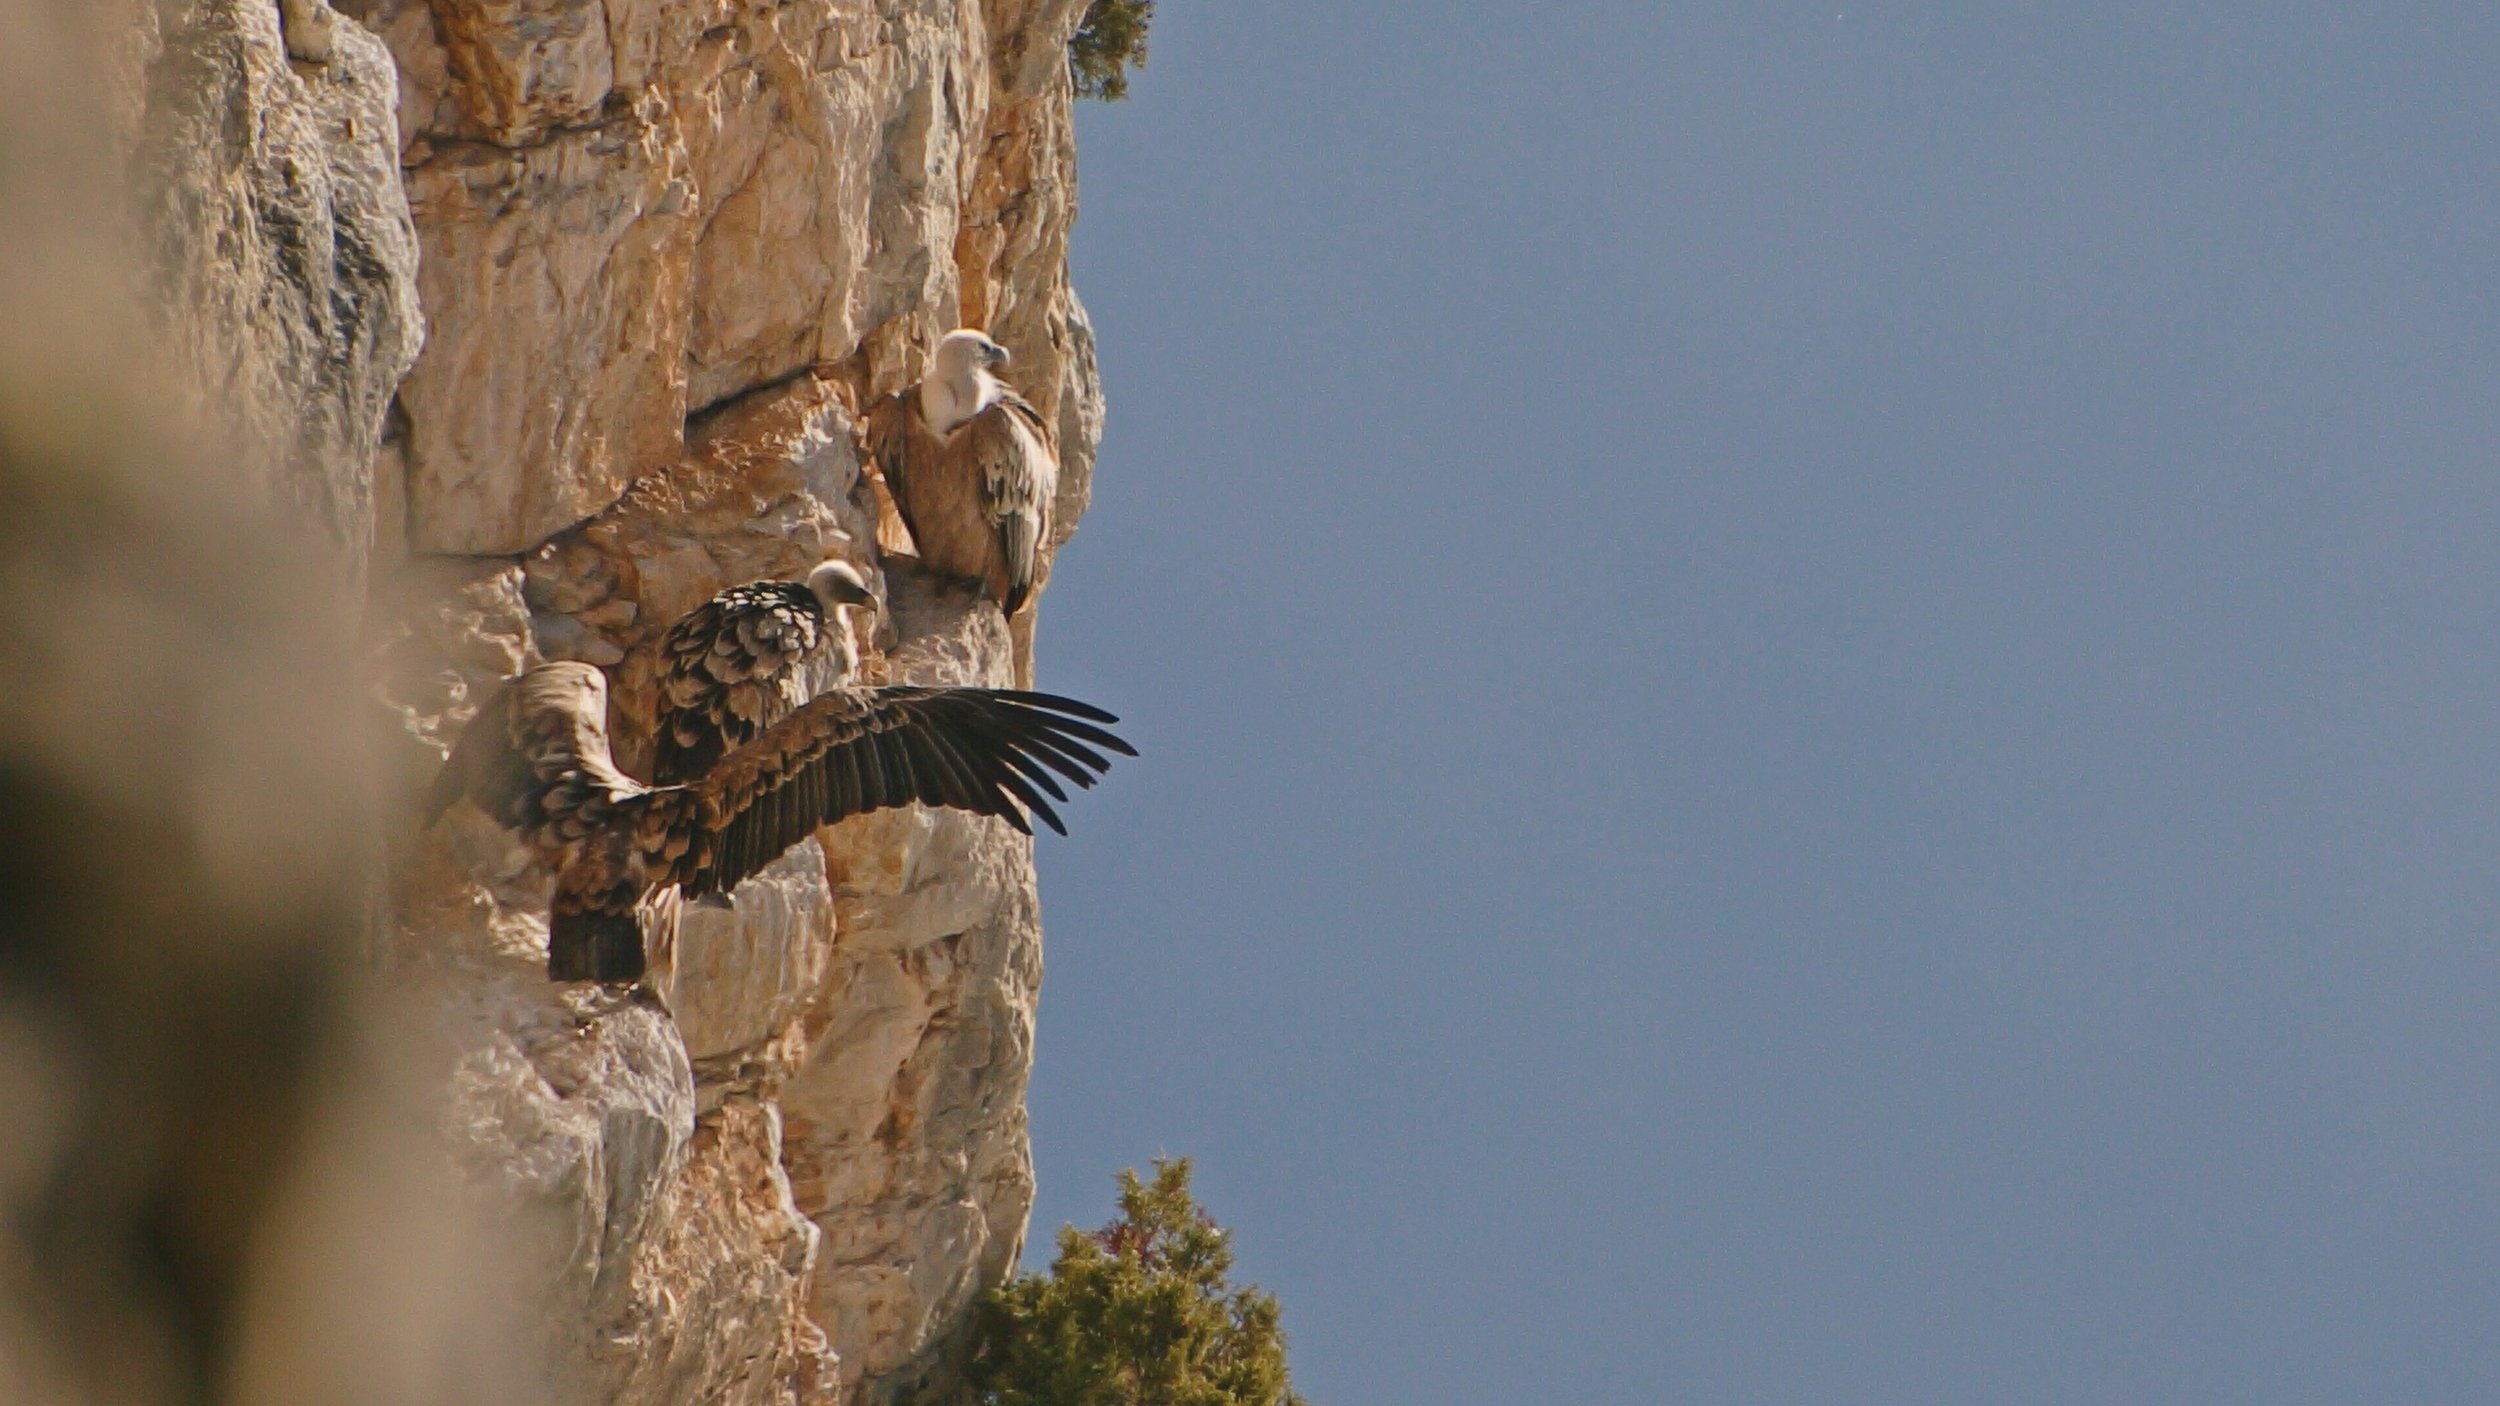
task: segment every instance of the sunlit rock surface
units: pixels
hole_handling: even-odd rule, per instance
[[[226,432],[228,461],[268,474],[273,491],[333,538],[352,573],[363,570],[375,524],[374,450],[394,389],[418,353],[417,243],[396,166],[393,62],[374,35],[334,21],[312,42],[307,18],[296,25],[296,46],[326,55],[319,64],[292,60],[279,6],[266,0],[166,0],[132,12],[129,164],[137,200],[147,305],[158,320],[155,348],[173,384],[189,391],[196,422]]]
[[[382,507],[372,654],[391,721],[392,778],[417,787],[497,680],[531,659],[582,659],[609,671],[619,762],[647,776],[655,643],[680,614],[727,585],[851,559],[889,604],[850,641],[872,679],[1010,683],[1031,658],[994,609],[917,574],[857,457],[854,426],[867,399],[917,379],[924,347],[955,324],[985,325],[1015,352],[1014,380],[1061,430],[1060,539],[1083,512],[1102,412],[1089,332],[1064,263],[1076,185],[1065,46],[1079,0],[991,4],[732,0],[333,0],[397,58],[393,129],[417,231],[428,343],[397,397],[375,476],[399,496]],[[587,1400],[883,1401],[947,1376],[950,1342],[975,1296],[1013,1264],[1033,1197],[1023,1106],[1042,941],[1029,842],[999,821],[906,811],[861,818],[820,834],[720,903],[674,905],[654,914],[654,996],[633,1002],[550,987],[543,979],[545,881],[506,838],[464,804],[427,832],[395,835],[390,959],[444,990],[448,1127],[479,1197],[508,1207],[564,1322],[550,1340]]]

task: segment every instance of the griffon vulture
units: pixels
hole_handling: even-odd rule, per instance
[[[858,662],[839,613],[844,606],[874,607],[875,598],[855,568],[833,559],[811,570],[804,584],[767,580],[731,587],[690,612],[670,628],[659,647],[659,702],[654,779],[662,785],[695,781],[726,754],[807,701],[803,667],[829,646],[840,652],[834,677],[847,682]]]
[[[880,470],[922,562],[935,572],[979,583],[1010,617],[1023,605],[1033,587],[1058,475],[1054,437],[1036,409],[991,373],[1010,359],[1007,350],[977,330],[958,329],[939,340],[924,379],[872,406],[866,421],[869,454]]]
[[[554,980],[635,981],[644,973],[644,945],[635,908],[645,897],[672,886],[691,899],[726,892],[822,826],[872,810],[918,803],[998,816],[1026,834],[1035,816],[1059,834],[1066,830],[1049,802],[1068,799],[1059,778],[1087,788],[1111,763],[1099,750],[1134,756],[1134,749],[1102,726],[1118,719],[1078,701],[1044,694],[965,687],[834,687],[761,729],[682,782],[646,787],[614,764],[606,731],[607,682],[598,668],[574,661],[533,666],[482,707],[460,739],[428,799],[428,823],[464,795],[521,838],[556,878],[550,918],[549,977]]]

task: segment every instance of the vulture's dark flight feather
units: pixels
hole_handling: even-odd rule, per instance
[[[823,825],[882,808],[919,803],[996,816],[1028,834],[1032,816],[1065,833],[1051,801],[1067,799],[1062,781],[1089,788],[1110,763],[1104,752],[1133,756],[1134,749],[1104,727],[1117,718],[1087,704],[1047,694],[978,688],[908,687],[830,689],[726,752],[698,775],[674,784],[644,786],[615,768],[607,742],[605,676],[590,665],[562,661],[534,666],[487,703],[462,738],[434,791],[443,804],[464,794],[521,837],[557,878],[550,922],[549,975],[557,980],[631,981],[643,975],[643,946],[634,910],[646,896],[672,885],[690,897],[726,891]]]

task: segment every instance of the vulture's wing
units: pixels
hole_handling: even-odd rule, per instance
[[[803,583],[760,581],[730,588],[681,618],[663,637],[658,656],[659,692],[654,781],[661,785],[692,781],[796,706],[799,700],[797,670],[826,638],[822,609]]]
[[[594,809],[598,822],[569,850],[558,868],[550,908],[548,974],[551,981],[638,981],[646,970],[642,905],[656,887],[653,876],[687,865],[689,853],[703,838],[701,797],[687,787],[669,786],[617,796]]]
[[[926,437],[915,408],[916,385],[883,397],[870,407],[864,426],[868,457],[878,468],[905,527],[913,535],[915,551],[920,551],[920,534],[915,515],[912,463],[915,436]]]
[[[431,799],[449,802],[464,794],[517,834],[556,878],[550,909],[549,978],[556,980],[634,981],[643,975],[643,945],[634,905],[648,889],[646,855],[675,864],[701,831],[691,820],[701,807],[685,787],[644,788],[614,767],[606,730],[606,677],[594,666],[570,661],[541,664],[526,671],[484,704],[456,746]]]
[[[1118,719],[1088,705],[1054,695],[978,688],[897,687],[829,690],[733,753],[691,788],[701,801],[708,841],[684,847],[671,872],[690,897],[728,890],[823,825],[857,814],[916,802],[998,816],[1029,834],[1028,812],[1064,834],[1049,799],[1066,800],[1059,778],[1087,788],[1110,765],[1104,751],[1133,756],[1133,748],[1101,726]]]
[[[614,768],[606,731],[607,684],[604,675],[592,665],[569,661],[537,665],[507,683],[483,705],[461,737],[429,795],[429,822],[463,794],[543,853],[566,849],[603,822],[606,809],[641,788]]]
[[[967,424],[962,452],[971,455],[980,488],[983,513],[995,532],[1006,578],[1003,610],[1011,616],[1020,608],[1032,588],[1057,476],[1053,438],[1038,411],[1011,388],[1001,387],[1001,399]]]

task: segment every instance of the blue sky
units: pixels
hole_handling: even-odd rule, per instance
[[[1042,853],[1049,951],[1032,1106],[1041,1185],[1034,1262],[1060,1222],[1106,1219],[1113,1169],[1185,1152],[1251,1276],[1283,1297],[1300,1385],[1321,1403],[2488,1402],[2500,1381],[2500,826],[2500,542],[2500,13],[2462,6],[1213,4],[1166,0],[1130,102],[1084,110],[1077,278],[1098,325],[1112,413],[1092,513],[1060,561],[1041,626],[1043,682],[1119,708],[1143,749]]]

